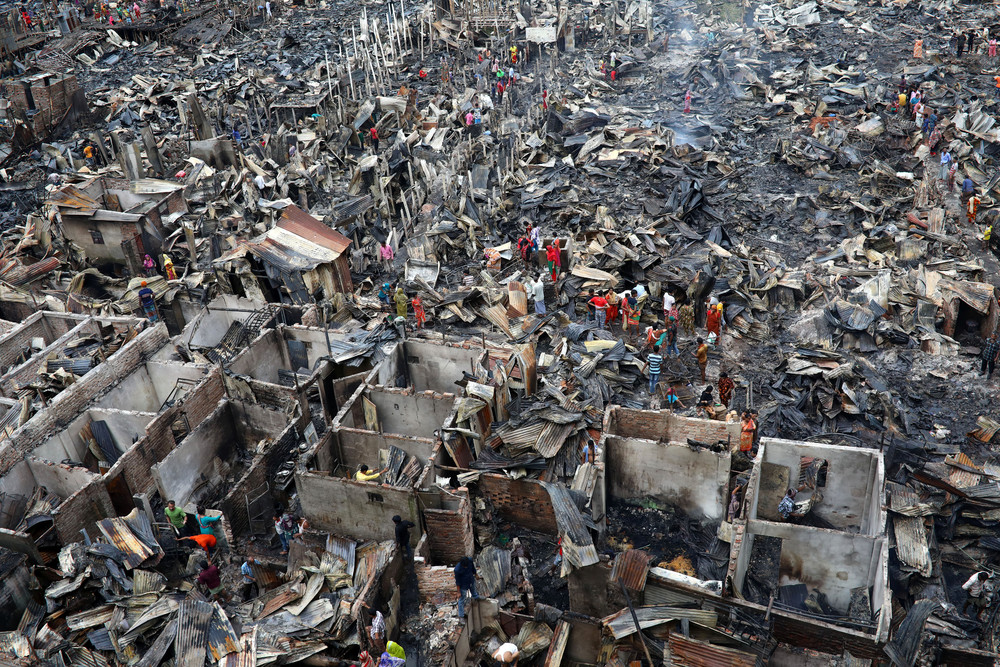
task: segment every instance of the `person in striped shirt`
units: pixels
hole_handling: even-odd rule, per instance
[[[646,366],[643,371],[648,369],[649,373],[649,391],[650,395],[654,394],[658,383],[663,359],[660,353],[660,347],[658,344],[654,346],[652,353],[647,358]]]

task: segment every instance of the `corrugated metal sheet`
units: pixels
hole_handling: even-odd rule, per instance
[[[166,577],[158,572],[149,570],[138,569],[133,572],[133,593],[137,595],[162,592],[166,585]]]
[[[563,569],[565,573],[567,564],[573,568],[580,568],[600,562],[590,533],[580,511],[574,502],[567,488],[561,484],[542,482],[543,486],[549,494],[553,507],[560,536],[562,540],[562,547],[564,559]]]
[[[898,557],[902,563],[913,568],[924,577],[930,576],[932,569],[932,564],[923,517],[914,517],[894,515],[893,520],[894,531]]]
[[[134,534],[123,518],[110,518],[97,521],[98,528],[111,543],[125,554],[126,563],[132,568],[136,568],[154,555],[154,551]]]
[[[982,479],[982,474],[970,471],[977,468],[972,460],[965,454],[960,452],[954,455],[945,456],[945,463],[955,466],[962,466],[951,468],[948,479],[949,483],[958,488],[965,488],[979,485]]]
[[[551,422],[546,422],[535,445],[535,450],[541,455],[547,458],[553,458],[558,454],[569,435],[573,433],[577,430],[576,424],[558,424]]]
[[[505,587],[511,573],[511,552],[492,545],[483,548],[475,560],[476,568],[481,580],[482,592],[479,594],[489,597],[496,597]]]
[[[108,667],[109,664],[106,658],[101,654],[79,646],[71,646],[64,651],[70,660],[69,664],[73,667]]]
[[[101,605],[66,617],[67,626],[74,631],[103,625],[110,620],[115,608],[113,605]]]
[[[174,641],[177,629],[177,619],[172,619],[167,624],[161,633],[135,666],[136,667],[158,667],[161,663],[163,657],[168,649]]]
[[[560,620],[557,624],[543,667],[558,667],[561,665],[572,627],[566,621]]]
[[[520,317],[527,315],[527,296],[525,288],[522,283],[516,281],[512,281],[507,285],[509,305],[507,311],[508,317]]]
[[[753,654],[688,638],[676,633],[671,633],[668,644],[670,652],[670,664],[680,667],[755,667],[757,657]]]
[[[643,629],[660,625],[675,620],[688,619],[706,627],[715,627],[717,620],[717,615],[714,611],[664,606],[643,606],[635,608],[635,613],[640,625]],[[601,620],[604,626],[612,632],[616,641],[634,634],[636,630],[633,618],[628,608],[625,608]]]
[[[26,637],[15,631],[0,633],[0,656],[6,656],[12,658],[28,658],[33,656],[33,650]]]
[[[394,542],[390,540],[378,543],[368,544],[358,549],[356,557],[357,561],[357,567],[354,578],[354,586],[356,590],[362,590],[371,579],[380,575],[384,570],[394,552]]]
[[[219,604],[215,602],[214,607],[215,611],[212,617],[208,635],[208,647],[213,659],[217,662],[226,655],[241,650],[240,642],[225,612]]]
[[[341,538],[328,535],[325,547],[326,551],[340,558],[347,564],[346,571],[347,574],[353,576],[355,568],[356,542],[345,538]]]
[[[257,661],[257,641],[258,627],[255,626],[250,634],[243,635],[241,643],[241,647],[239,651],[228,655],[218,662],[219,667],[256,667]]]
[[[682,606],[697,602],[696,598],[678,592],[674,590],[652,582],[648,581],[644,589],[643,600],[648,605]]]
[[[329,250],[339,255],[350,246],[351,240],[339,232],[329,227],[294,205],[285,208],[277,226],[313,243]]]
[[[333,214],[337,221],[363,213],[372,207],[375,201],[373,196],[369,194],[339,203],[333,206]]]
[[[266,617],[301,597],[304,588],[301,582],[287,584],[272,592],[272,597],[266,602],[264,607],[257,617],[258,620]]]
[[[32,282],[56,269],[60,266],[61,262],[58,258],[53,257],[49,257],[33,264],[25,266],[20,266],[9,272],[5,277],[6,281],[15,286],[22,286]]]
[[[632,591],[642,591],[645,586],[651,555],[641,549],[630,549],[624,552],[619,553],[615,559],[611,575],[612,582],[622,581],[627,588]]]
[[[148,624],[152,623],[157,619],[176,612],[179,607],[181,597],[177,595],[169,595],[161,598],[144,610],[129,629],[119,639],[119,643],[130,644],[147,629]]]
[[[109,631],[105,628],[88,632],[87,634],[88,640],[95,649],[103,651],[114,651],[114,646],[109,635]]]
[[[92,213],[100,207],[97,201],[85,194],[73,185],[66,185],[61,188],[51,191],[48,198],[45,203],[51,205],[61,208],[77,209],[79,214]]]
[[[176,667],[201,667],[205,664],[207,653],[206,648],[209,643],[209,632],[215,608],[211,603],[196,600],[184,599],[179,606],[177,625],[177,631],[174,647],[176,659]]]
[[[519,662],[526,662],[532,657],[550,646],[553,636],[553,630],[544,623],[533,621],[527,621],[520,629],[517,635],[510,640],[518,647],[520,655]]]

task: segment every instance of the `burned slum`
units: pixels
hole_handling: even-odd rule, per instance
[[[992,6],[935,0],[609,1],[582,3],[378,0],[32,2],[3,5],[0,34],[0,664],[105,667],[304,665],[377,667],[714,665],[796,667],[996,665],[1000,645],[1000,421],[992,372],[1000,357],[1000,240],[993,231],[1000,191],[1000,61]]]

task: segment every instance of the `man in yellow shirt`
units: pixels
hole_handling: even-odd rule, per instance
[[[378,479],[380,475],[387,471],[387,468],[377,472],[373,472],[369,473],[368,465],[362,464],[356,473],[355,478],[358,481],[373,481]]]

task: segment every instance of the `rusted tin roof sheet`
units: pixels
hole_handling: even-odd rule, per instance
[[[84,193],[73,185],[66,185],[58,189],[51,191],[48,198],[45,203],[51,205],[61,208],[77,209],[79,213],[85,214],[94,212],[100,208],[98,202]]]
[[[219,604],[215,603],[208,635],[208,647],[213,659],[217,662],[231,653],[241,650],[240,642],[225,612]]]
[[[511,574],[511,552],[492,545],[482,549],[475,562],[477,571],[481,579],[483,594],[488,597],[495,597],[504,589]]]
[[[278,228],[284,229],[304,239],[329,250],[339,255],[350,246],[351,240],[339,232],[327,226],[295,205],[290,205],[284,209],[283,213],[277,224]]]
[[[177,667],[203,667],[206,660],[206,648],[209,644],[209,632],[215,608],[211,603],[196,600],[186,599],[179,604],[177,624],[177,633],[174,646]]]
[[[672,664],[683,665],[687,667],[756,667],[756,656],[750,653],[715,645],[685,637],[679,634],[671,633],[669,640],[669,646]]]
[[[125,554],[126,564],[132,568],[136,568],[155,555],[154,551],[135,535],[123,518],[107,518],[97,522],[98,527],[107,539],[116,547]]]
[[[264,607],[258,615],[257,620],[262,619],[268,616],[301,597],[304,587],[301,581],[286,584],[272,591],[270,599],[265,603]]]
[[[640,549],[630,549],[619,554],[615,559],[611,575],[612,582],[622,581],[628,590],[639,591],[644,590],[651,555]]]

